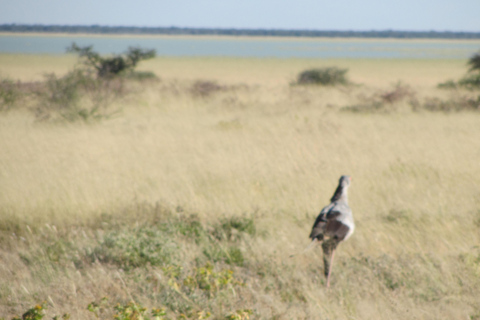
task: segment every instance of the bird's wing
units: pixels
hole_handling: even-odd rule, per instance
[[[342,241],[347,235],[351,228],[351,227],[345,220],[345,216],[352,212],[349,207],[344,205],[337,205],[332,208],[326,215],[326,220],[324,228],[324,233],[326,237],[338,239],[338,241]]]
[[[328,212],[333,208],[334,204],[332,202],[331,204],[323,208],[317,217],[312,227],[312,230],[309,236],[312,240],[317,237],[323,234],[325,225],[326,225]]]

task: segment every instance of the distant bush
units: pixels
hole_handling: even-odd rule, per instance
[[[480,89],[480,73],[471,73],[466,75],[459,80],[457,82],[453,80],[449,80],[443,83],[438,84],[437,88],[444,89],[458,89],[460,88],[470,90],[476,90]]]
[[[453,80],[449,80],[443,83],[438,84],[437,88],[446,89],[456,89],[479,90],[480,88],[480,52],[473,55],[469,60],[467,64],[470,66],[468,73],[459,80],[457,82]]]
[[[205,80],[198,80],[193,83],[193,84],[190,89],[190,93],[194,96],[201,97],[203,98],[208,97],[217,92],[224,91],[227,87],[220,85],[213,81]]]
[[[20,90],[15,82],[9,79],[0,79],[0,111],[6,111],[12,108],[21,96]]]
[[[117,98],[125,93],[123,80],[119,79],[106,80],[94,77],[92,73],[84,70],[77,69],[68,73],[62,77],[58,77],[54,74],[47,74],[43,86],[36,91],[37,103],[33,109],[37,120],[66,120],[72,122],[80,120],[87,121],[100,119],[109,117],[115,113],[109,110],[110,104]]]
[[[360,112],[391,112],[397,110],[399,103],[406,100],[411,106],[415,106],[418,102],[416,98],[416,92],[411,87],[400,82],[394,84],[392,89],[378,92],[370,96],[360,98],[362,101],[358,104],[342,108],[343,111]]]
[[[327,86],[344,85],[348,83],[346,76],[348,69],[341,69],[334,67],[329,67],[325,68],[311,69],[303,71],[299,74],[297,82],[299,84],[313,84]]]
[[[112,231],[105,235],[103,241],[94,249],[93,256],[101,262],[110,263],[127,270],[148,265],[157,266],[163,266],[172,262],[175,258],[178,247],[171,239],[171,237],[165,232],[156,228],[151,228],[146,226],[130,230]]]
[[[416,109],[423,109],[429,111],[451,112],[468,111],[480,111],[480,95],[476,98],[468,97],[461,96],[461,97],[452,98],[448,100],[444,100],[437,98],[431,98],[426,100],[425,103]]]
[[[476,53],[469,59],[468,64],[470,67],[469,71],[471,72],[474,71],[480,71],[480,52]]]
[[[124,55],[115,55],[111,57],[103,57],[98,53],[93,50],[93,46],[80,47],[74,42],[71,46],[67,48],[67,52],[69,52],[78,54],[81,59],[83,59],[83,63],[86,67],[94,69],[99,77],[110,77],[123,74],[134,69],[141,60],[151,59],[155,57],[156,53],[154,49],[144,49],[137,47],[129,47]]]
[[[223,219],[219,224],[215,226],[213,234],[217,239],[221,240],[225,240],[236,241],[242,238],[246,234],[254,236],[256,232],[256,228],[253,219],[245,217],[241,217],[233,216],[235,217],[227,218]]]
[[[140,81],[153,80],[158,80],[158,78],[153,72],[147,71],[132,71],[126,75],[127,80],[128,79]]]
[[[475,74],[471,74],[467,75],[458,81],[458,85],[467,89],[473,90],[476,89],[480,89],[480,73],[473,73]]]

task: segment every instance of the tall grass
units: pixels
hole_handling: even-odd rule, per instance
[[[127,309],[131,300],[148,308],[165,308],[168,317],[198,319],[201,313],[215,319],[250,313],[256,319],[402,319],[407,317],[429,319],[478,318],[480,294],[480,219],[479,112],[438,113],[410,111],[365,114],[340,111],[369,97],[376,100],[407,92],[380,84],[391,83],[389,77],[380,78],[383,62],[369,62],[377,77],[365,85],[347,89],[289,86],[290,79],[308,63],[295,60],[279,63],[268,60],[260,70],[256,61],[220,61],[217,69],[210,60],[188,60],[176,61],[178,74],[157,72],[163,80],[114,105],[123,109],[122,115],[96,123],[37,123],[28,111],[19,108],[0,114],[0,255],[0,315],[8,319],[46,300],[48,316],[70,314],[72,319],[94,319],[86,306],[105,297]],[[340,245],[333,268],[331,290],[325,288],[319,247],[290,259],[308,245],[308,232],[319,209],[327,203],[341,174],[349,174],[354,178],[349,197],[358,228],[350,240]],[[430,69],[430,63],[402,62],[412,73],[431,79],[431,87],[405,82],[421,103],[434,92],[440,100],[448,96],[434,86],[446,78],[455,77],[449,64]],[[361,73],[364,61],[347,65],[354,83],[371,75]],[[191,94],[199,80],[218,85],[206,95]],[[191,77],[207,66],[211,69],[212,80]],[[282,75],[281,82],[271,77],[271,69]],[[224,68],[242,71],[237,74],[224,73]],[[150,63],[163,66],[164,60],[159,59]],[[114,315],[109,308],[105,317]]]

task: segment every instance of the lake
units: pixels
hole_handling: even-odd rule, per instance
[[[256,38],[252,37],[164,36],[143,36],[77,35],[22,35],[0,34],[0,53],[43,54],[64,54],[65,50],[74,41],[80,46],[94,45],[94,50],[102,54],[122,53],[130,46],[139,46],[143,48],[156,49],[158,56],[209,56],[275,58],[377,58],[412,59],[467,59],[480,49],[480,40],[414,40],[392,39],[294,38]]]

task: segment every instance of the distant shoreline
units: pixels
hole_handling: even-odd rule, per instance
[[[81,35],[138,36],[192,36],[196,37],[201,36],[228,37],[291,38],[300,38],[311,39],[318,38],[341,39],[353,38],[364,39],[395,39],[406,40],[417,39],[424,40],[431,39],[438,40],[442,39],[449,40],[480,40],[480,32],[444,31],[412,31],[390,30],[350,31],[328,30],[300,30],[278,29],[236,29],[206,28],[159,27],[104,26],[94,25],[90,26],[46,25],[8,24],[2,24],[0,27],[0,34],[56,34]]]
[[[177,35],[163,34],[113,34],[105,33],[103,34],[81,33],[27,32],[8,32],[0,31],[0,37],[5,36],[27,37],[31,36],[46,37],[86,37],[93,38],[97,37],[126,38],[132,37],[139,38],[154,38],[189,39],[220,39],[239,40],[243,39],[263,41],[265,40],[276,41],[303,41],[307,42],[314,41],[339,42],[347,41],[358,42],[380,41],[383,42],[418,42],[464,42],[468,43],[475,42],[479,42],[480,47],[480,38],[470,38],[466,39],[460,38],[387,38],[335,37],[311,37],[271,36],[254,36],[208,35],[195,35],[181,34]]]

